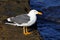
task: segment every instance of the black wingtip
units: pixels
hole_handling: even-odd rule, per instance
[[[14,22],[10,22],[6,19],[2,21],[5,23],[12,23]]]
[[[8,22],[6,18],[5,20],[3,20],[4,23]]]

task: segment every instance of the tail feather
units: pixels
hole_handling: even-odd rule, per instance
[[[4,23],[7,24],[16,26],[16,24],[14,23]]]

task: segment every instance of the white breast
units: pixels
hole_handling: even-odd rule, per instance
[[[29,23],[28,21],[28,26],[29,26],[33,25],[36,21],[37,17],[35,16],[31,16],[30,19]]]

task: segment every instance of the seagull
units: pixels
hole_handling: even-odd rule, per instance
[[[12,17],[5,19],[8,21],[4,23],[7,24],[17,26],[22,26],[23,28],[23,34],[26,35],[31,34],[33,32],[28,32],[27,26],[28,27],[32,25],[36,22],[37,18],[36,14],[42,15],[42,13],[37,11],[38,10],[33,10],[35,9],[31,10],[30,11],[28,14],[24,14],[18,15],[14,17]]]

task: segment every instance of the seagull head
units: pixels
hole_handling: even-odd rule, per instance
[[[37,10],[31,10],[29,13],[29,15],[32,15],[34,14],[37,15],[35,14],[42,15],[42,12],[38,12]]]

